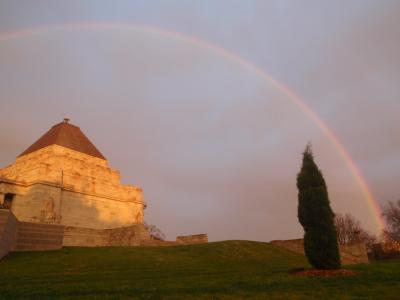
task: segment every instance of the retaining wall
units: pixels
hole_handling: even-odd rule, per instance
[[[140,245],[145,241],[150,239],[149,233],[144,227],[143,225],[132,225],[132,226],[109,229],[94,229],[66,226],[64,232],[63,246],[95,247],[114,246],[136,246]]]
[[[61,249],[63,245],[64,226],[60,225],[45,224],[25,222],[18,222],[18,226],[16,240],[16,245],[14,251],[37,251],[52,250]]]
[[[118,246],[171,246],[204,243],[208,242],[207,234],[202,234],[183,236],[178,236],[175,241],[170,241],[152,240],[148,231],[143,225],[137,225],[108,229],[94,229],[78,227],[39,223],[21,222],[16,219],[12,212],[0,209],[0,259],[12,251],[37,251],[61,249],[64,246],[93,247]]]
[[[0,209],[0,259],[6,255],[15,248],[17,232],[18,222],[14,215],[8,210]]]
[[[101,229],[94,229],[66,226],[64,230],[63,245],[66,246],[74,246],[93,247],[97,247],[106,246],[108,242],[108,238],[105,231]]]

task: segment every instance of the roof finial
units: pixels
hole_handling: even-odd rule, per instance
[[[68,118],[64,118],[64,122],[67,123],[71,120]]]

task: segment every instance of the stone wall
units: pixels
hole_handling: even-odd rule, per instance
[[[65,246],[94,247],[115,246],[133,246],[146,245],[150,240],[150,235],[147,229],[143,225],[139,224],[126,227],[107,229],[93,229],[59,225],[22,222],[17,220],[10,210],[0,209],[0,259],[12,251],[38,251],[59,249]]]
[[[367,263],[369,262],[367,253],[365,245],[363,242],[356,243],[349,245],[339,245],[340,251],[341,261],[343,265],[363,263]],[[304,243],[303,239],[295,239],[291,240],[279,240],[271,241],[270,243],[283,248],[302,255],[305,255],[304,248]]]
[[[176,242],[180,244],[193,244],[204,243],[208,243],[208,238],[207,234],[196,234],[196,235],[178,236],[176,238]]]
[[[143,242],[150,240],[150,235],[147,229],[142,225],[134,225],[132,226],[119,228],[107,229],[106,231],[109,237],[109,246],[137,246],[142,245]]]
[[[53,224],[59,224],[61,219],[60,212],[60,204],[59,200],[60,194],[60,188],[58,187],[47,184],[40,184],[39,183],[27,187],[19,186],[18,190],[14,191],[16,194],[13,200],[11,209],[13,213],[20,221]],[[11,184],[3,184],[3,189],[9,193]]]
[[[123,227],[141,223],[143,217],[140,212],[142,209],[141,205],[133,202],[121,201],[104,197],[89,195],[68,191],[63,191],[61,209],[62,218],[61,223],[68,226],[82,227],[100,229]],[[140,213],[140,217],[136,216]]]
[[[8,210],[0,209],[0,259],[6,255],[15,248],[17,232],[18,222],[12,213]]]
[[[94,247],[115,246],[139,246],[144,242],[150,240],[150,235],[143,225],[133,225],[133,226],[109,229],[96,229],[82,228],[69,226],[65,227],[64,234],[63,245],[66,246]]]
[[[64,230],[64,234],[63,243],[64,246],[75,246],[94,247],[107,246],[108,242],[108,238],[107,234],[105,230],[74,227],[70,226],[66,226]]]

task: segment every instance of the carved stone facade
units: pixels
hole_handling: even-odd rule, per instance
[[[121,184],[119,171],[110,168],[107,161],[81,132],[79,128],[66,121],[54,126],[40,139],[17,158],[14,164],[0,170],[0,207],[9,208],[19,221],[62,225],[98,229],[116,228],[138,224],[143,224],[144,209],[146,207],[141,189],[134,186]]]

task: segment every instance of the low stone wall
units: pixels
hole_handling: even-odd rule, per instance
[[[367,263],[369,262],[367,253],[365,245],[362,241],[358,243],[356,243],[349,245],[339,245],[340,251],[341,261],[343,265],[356,264],[363,263]],[[304,248],[304,243],[303,239],[295,239],[291,240],[279,240],[271,241],[270,243],[283,248],[302,255],[305,255]]]
[[[136,225],[125,227],[106,229],[94,229],[59,225],[27,222],[21,222],[16,219],[11,211],[0,209],[0,259],[12,251],[38,251],[59,249],[65,246],[94,247],[115,246],[135,246],[144,245],[146,241],[150,241],[150,235],[147,229],[142,225]]]
[[[106,229],[108,236],[108,246],[137,246],[141,245],[145,241],[150,240],[150,235],[147,229],[142,225],[133,225],[133,226],[117,228],[110,229]]]
[[[15,248],[17,231],[18,226],[18,222],[14,215],[8,210],[0,209],[0,259],[6,255]]]
[[[84,228],[76,227],[66,226],[64,230],[63,246],[73,246],[92,247],[96,247],[107,246],[108,242],[108,236],[105,230]]]
[[[195,244],[208,243],[208,239],[207,234],[196,234],[198,235],[178,236],[175,241],[169,241],[153,239],[147,240],[140,244],[144,246],[166,247],[171,246],[188,245]]]
[[[193,244],[204,243],[208,243],[208,238],[207,234],[196,234],[196,235],[178,236],[176,238],[176,242],[180,244]]]
[[[93,229],[76,227],[66,226],[64,232],[63,246],[95,247],[114,246],[139,246],[145,241],[151,239],[148,232],[143,225],[133,225],[133,226],[108,229]]]
[[[94,229],[78,227],[49,224],[26,222],[21,222],[16,219],[12,212],[0,209],[0,259],[11,251],[38,251],[59,249],[65,246],[90,247],[123,246],[170,246],[196,244],[208,242],[207,234],[202,234],[183,236],[178,236],[175,241],[164,241],[151,239],[148,230],[142,225],[134,225],[126,227],[107,229]]]

